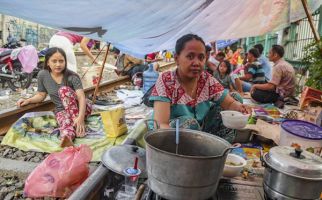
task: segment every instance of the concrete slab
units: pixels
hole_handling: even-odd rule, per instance
[[[13,160],[4,158],[0,158],[0,175],[2,176],[3,174],[14,175],[22,179],[24,179],[35,169],[38,164],[39,163],[35,163],[23,161]]]

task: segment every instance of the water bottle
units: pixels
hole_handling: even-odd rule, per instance
[[[146,93],[156,82],[158,78],[159,74],[159,73],[154,70],[153,65],[154,64],[149,64],[149,68],[145,71],[143,73],[143,93]]]

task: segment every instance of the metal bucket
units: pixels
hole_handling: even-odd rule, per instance
[[[219,137],[199,131],[184,129],[180,129],[180,143],[178,147],[178,154],[176,154],[175,133],[175,129],[160,129],[152,131],[144,137],[146,144],[146,159],[149,187],[156,193],[162,197],[172,200],[202,200],[212,197],[216,191],[220,179],[222,175],[225,162],[229,149],[233,148],[230,143]]]

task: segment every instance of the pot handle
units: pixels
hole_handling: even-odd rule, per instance
[[[260,151],[260,160],[262,164],[263,167],[267,167],[266,163],[263,158],[266,154],[266,152],[264,155],[262,148]]]
[[[267,164],[263,157],[267,154],[268,154],[268,152],[264,153],[263,154],[263,150],[261,148],[260,155],[260,159],[262,166],[266,168],[268,172],[272,172],[272,168]]]
[[[234,143],[232,146],[224,150],[223,154],[220,156],[223,156],[229,151],[233,149],[240,148],[241,146],[241,144],[239,143]]]
[[[144,122],[147,128],[148,132],[154,130],[156,126],[156,130],[159,129],[160,129],[160,127],[157,121],[153,119],[148,119],[144,120]],[[153,123],[153,129],[150,129],[149,122],[152,121]]]

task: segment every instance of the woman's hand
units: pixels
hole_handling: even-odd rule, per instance
[[[252,111],[250,107],[246,105],[242,104],[237,101],[235,101],[231,104],[230,109],[231,110],[233,110],[238,111],[244,114],[250,114]]]
[[[76,118],[75,118],[74,122],[74,126],[76,129],[76,136],[79,137],[84,137],[85,135],[85,125],[84,118],[83,118],[79,116]]]
[[[19,99],[16,104],[18,108],[19,107],[25,106],[29,104],[30,104],[30,100],[28,99]]]

